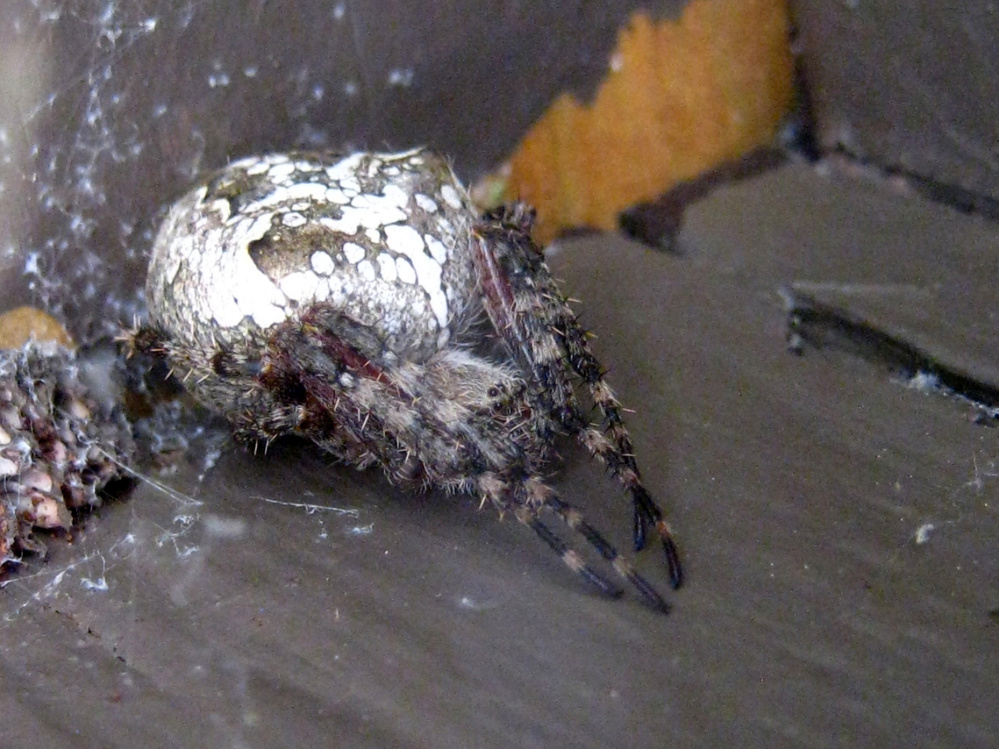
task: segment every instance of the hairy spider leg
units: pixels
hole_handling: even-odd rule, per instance
[[[525,501],[517,501],[512,484],[491,471],[478,476],[477,486],[482,499],[492,503],[502,515],[508,511],[512,512],[519,522],[530,528],[560,557],[567,567],[598,589],[604,595],[615,598],[620,597],[623,591],[589,565],[538,517],[539,508]]]
[[[557,515],[573,532],[581,536],[609,562],[617,574],[632,585],[642,596],[650,606],[665,613],[669,612],[669,606],[654,587],[638,574],[629,560],[619,554],[614,546],[598,531],[587,522],[578,508],[563,500],[553,488],[536,478],[529,478],[522,483],[528,499],[528,506],[545,508]]]
[[[508,392],[501,382],[483,389],[493,407],[480,414],[475,408],[483,404],[458,402],[440,389],[443,383],[461,390],[474,390],[479,381],[462,384],[457,367],[475,368],[468,356],[460,352],[444,352],[425,365],[402,359],[390,352],[372,330],[328,305],[318,304],[306,311],[298,322],[284,324],[273,334],[264,371],[265,387],[291,392],[295,390],[282,382],[291,381],[302,391],[298,396],[306,415],[297,431],[334,454],[365,466],[378,462],[393,483],[421,483],[457,492],[473,486],[472,476],[492,468],[518,467],[528,471],[535,468],[525,444],[531,435],[516,425],[518,392]],[[477,372],[504,372],[487,362],[481,363]]]
[[[597,530],[588,523],[580,511],[575,507],[557,496],[551,496],[546,503],[546,507],[553,511],[568,527],[585,538],[613,567],[617,573],[634,587],[651,607],[664,613],[669,613],[669,606],[656,589],[637,572],[630,561],[619,553],[613,545]]]
[[[561,539],[538,517],[536,513],[524,507],[518,507],[514,512],[519,522],[531,528],[562,560],[570,569],[579,575],[586,581],[597,588],[602,594],[612,598],[620,598],[624,592],[583,561],[581,557]]]
[[[565,305],[569,316],[558,324],[559,333],[573,369],[582,379],[603,416],[603,432],[590,426],[577,434],[590,453],[606,466],[631,495],[634,508],[634,543],[636,550],[643,549],[645,542],[647,525],[651,525],[661,540],[672,587],[677,589],[683,582],[683,572],[678,550],[669,525],[662,511],[642,483],[630,435],[622,417],[620,404],[606,380],[597,359],[592,353],[584,331]]]
[[[377,461],[385,449],[371,436],[380,432],[370,413],[355,403],[352,393],[362,378],[381,379],[386,376],[371,361],[337,334],[332,327],[334,320],[323,316],[328,310],[310,309],[300,320],[283,323],[271,335],[259,380],[264,391],[275,393],[285,409],[297,409],[301,417],[291,430],[314,441],[326,451],[359,467],[366,467]]]
[[[636,551],[644,547],[647,524],[651,524],[661,541],[672,587],[679,588],[683,581],[683,570],[677,546],[663,512],[644,486],[641,480],[630,435],[621,415],[620,405],[609,386],[604,379],[596,359],[589,350],[586,339],[578,325],[568,325],[566,343],[574,369],[588,385],[593,398],[603,414],[603,432],[590,426],[578,434],[579,438],[593,456],[605,464],[632,496],[634,509],[634,540]]]
[[[540,250],[529,236],[534,213],[521,203],[487,214],[473,229],[473,255],[483,287],[484,304],[493,326],[508,341],[511,351],[523,367],[533,372],[542,392],[537,395],[554,419],[578,438],[591,454],[603,463],[631,495],[634,509],[634,545],[637,552],[645,546],[647,526],[651,524],[661,539],[672,588],[682,585],[683,573],[678,550],[663,513],[642,484],[630,436],[623,419],[620,406],[586,338],[586,334],[556,284]],[[603,416],[603,432],[584,425],[564,360],[582,379]]]
[[[578,509],[560,498],[555,490],[537,478],[529,477],[507,481],[492,472],[480,477],[479,488],[483,498],[489,500],[502,512],[511,510],[519,522],[529,527],[560,557],[567,567],[593,585],[604,595],[618,598],[622,591],[588,563],[572,548],[549,528],[539,516],[542,511],[549,510],[574,533],[587,541],[612,567],[617,574],[638,592],[647,605],[661,613],[669,613],[669,606],[656,589],[637,572],[629,561],[618,553],[614,546],[586,520]]]
[[[546,271],[540,249],[533,243],[529,233],[530,211],[519,204],[512,207],[488,214],[474,226],[472,252],[478,275],[485,309],[493,327],[506,343],[511,353],[525,372],[533,375],[534,396],[543,407],[543,417],[538,423],[539,435],[548,444],[554,438],[557,424],[575,433],[585,425],[571,383],[561,362],[562,353],[551,330],[560,297],[549,298],[536,284]]]
[[[172,367],[171,371],[183,381],[195,381],[199,383],[200,399],[218,408],[226,408],[232,425],[235,438],[243,443],[269,443],[278,436],[291,432],[299,425],[303,416],[301,408],[289,402],[287,398],[275,398],[275,388],[263,388],[258,379],[261,374],[261,362],[238,356],[231,349],[214,340],[198,340],[188,343],[179,343],[155,327],[143,326],[126,334],[125,339],[131,349],[167,359]]]

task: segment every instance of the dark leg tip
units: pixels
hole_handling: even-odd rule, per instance
[[[655,602],[650,602],[650,607],[655,611],[663,615],[667,615],[671,613],[671,608],[664,600],[660,599],[659,601]]]
[[[641,551],[645,546],[646,542],[647,522],[647,518],[637,504],[634,505],[634,549],[636,553]]]
[[[683,584],[684,574],[677,547],[674,541],[670,538],[663,538],[663,546],[669,573],[670,584],[673,589],[677,589]]]
[[[636,573],[629,576],[630,581],[641,595],[645,603],[652,609],[662,614],[668,614],[670,611],[670,606],[654,587]]]

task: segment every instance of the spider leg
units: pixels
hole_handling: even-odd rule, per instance
[[[226,404],[234,435],[238,441],[246,443],[270,442],[277,437],[295,430],[303,418],[301,408],[281,397],[280,391],[264,388],[258,378],[261,372],[260,359],[252,359],[213,339],[198,339],[193,342],[180,343],[154,327],[146,326],[131,332],[126,339],[131,349],[168,358],[173,371],[181,380],[198,382],[201,398],[215,405]]]
[[[534,385],[532,396],[540,402],[545,417],[538,425],[539,436],[547,442],[553,439],[557,424],[576,433],[584,424],[564,362],[563,350],[554,332],[564,316],[564,302],[544,262],[542,253],[530,236],[531,215],[520,203],[503,212],[487,215],[473,227],[472,253],[480,283],[485,310],[495,330],[504,338],[512,355],[524,371],[531,374]]]
[[[601,593],[609,597],[617,598],[623,595],[623,591],[594,570],[582,560],[582,558],[544,524],[542,520],[534,513],[524,508],[518,508],[515,514],[518,520],[532,529],[563,561],[567,566],[597,588]]]
[[[636,552],[645,546],[647,529],[651,525],[661,540],[672,587],[682,585],[683,573],[676,544],[664,515],[641,482],[631,439],[621,413],[621,408],[589,346],[585,332],[555,283],[540,251],[529,235],[533,216],[521,203],[485,216],[473,229],[473,257],[479,274],[485,308],[495,329],[507,340],[512,354],[526,371],[532,372],[540,392],[535,395],[553,420],[577,436],[594,457],[603,462],[631,496],[634,510],[633,537]],[[569,368],[580,377],[603,416],[603,433],[584,423],[569,378]],[[543,421],[538,430],[543,439],[551,436],[554,425]]]
[[[679,588],[683,581],[683,571],[677,546],[663,512],[642,483],[634,455],[630,436],[620,414],[620,408],[609,387],[601,377],[599,383],[593,389],[594,397],[604,414],[605,433],[591,426],[579,433],[579,438],[593,456],[602,462],[631,494],[634,510],[634,540],[636,551],[644,547],[647,525],[651,525],[661,540],[672,587]]]
[[[669,613],[669,606],[656,589],[637,572],[629,561],[597,530],[587,522],[578,509],[560,498],[554,490],[539,479],[532,477],[509,482],[492,473],[486,473],[479,477],[478,486],[484,500],[490,500],[502,513],[511,509],[518,521],[532,529],[562,560],[571,570],[596,587],[603,595],[619,597],[623,591],[590,565],[540,518],[540,513],[546,509],[552,512],[574,533],[586,540],[612,567],[617,574],[634,588],[651,608],[662,613]]]
[[[513,486],[494,473],[488,472],[478,477],[477,486],[484,501],[489,501],[502,513],[511,510],[519,522],[529,527],[559,556],[569,569],[597,588],[601,594],[615,598],[622,596],[622,590],[586,563],[578,553],[572,549],[547,526],[538,516],[539,508],[528,503],[515,501]]]
[[[297,321],[284,324],[271,337],[262,376],[267,391],[286,392],[304,404],[304,419],[297,430],[327,450],[358,466],[379,462],[392,482],[423,483],[453,490],[467,488],[469,474],[506,465],[520,450],[515,430],[503,441],[491,438],[494,419],[506,416],[493,410],[516,402],[516,392],[507,394],[503,381],[497,384],[495,397],[488,394],[494,376],[504,376],[514,384],[512,375],[453,352],[445,352],[423,364],[405,360],[390,351],[371,329],[328,305],[315,304]],[[480,399],[468,400],[468,391],[484,393]]]
[[[560,498],[555,490],[536,478],[528,478],[523,485],[529,499],[528,506],[533,507],[543,507],[553,512],[575,533],[581,536],[609,562],[619,576],[634,587],[650,607],[665,613],[669,613],[669,606],[654,587],[638,574],[628,559],[619,554],[615,547],[597,530],[587,522],[579,509]]]
[[[586,521],[578,509],[555,496],[549,498],[546,504],[570,529],[582,536],[610,563],[618,574],[635,588],[650,607],[663,613],[669,613],[669,606],[656,589],[636,571],[629,560],[621,555],[609,541]]]
[[[618,481],[631,494],[633,505],[633,536],[636,552],[645,546],[647,529],[650,524],[661,540],[672,587],[677,588],[683,583],[683,572],[676,543],[662,511],[642,483],[630,435],[623,418],[620,405],[587,341],[586,333],[564,300],[561,306],[562,314],[554,329],[573,369],[580,377],[603,416],[603,433],[591,426],[577,431],[578,438],[591,454],[607,466]]]
[[[374,416],[364,402],[365,383],[387,381],[387,376],[366,355],[339,333],[333,312],[316,304],[298,320],[285,322],[271,334],[257,382],[282,407],[299,414],[293,431],[312,440],[325,450],[357,466],[369,466],[387,451],[375,436],[382,435],[384,444],[393,444],[378,416]],[[362,345],[369,343],[357,335]]]

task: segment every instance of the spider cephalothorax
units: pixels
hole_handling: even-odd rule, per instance
[[[396,154],[360,153],[349,155],[296,153],[239,160],[176,202],[156,238],[147,286],[151,323],[137,343],[162,350],[198,399],[228,417],[239,440],[268,442],[287,433],[308,437],[339,458],[358,467],[381,466],[392,482],[475,493],[534,529],[575,570],[609,594],[619,591],[544,524],[543,513],[550,512],[587,540],[655,608],[666,611],[665,601],[580,514],[539,477],[557,433],[571,433],[611,470],[633,499],[635,545],[641,549],[649,526],[661,537],[673,587],[681,584],[681,565],[664,516],[642,485],[621,411],[579,324],[556,285],[531,235],[532,212],[520,204],[479,217],[444,159],[419,149]],[[580,382],[601,414],[601,422],[590,424],[573,391]]]

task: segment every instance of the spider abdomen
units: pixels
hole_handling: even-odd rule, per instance
[[[358,153],[347,156],[313,153],[268,155],[236,161],[174,203],[156,238],[146,289],[153,323],[195,346],[208,339],[237,349],[316,303],[327,303],[379,333],[393,352],[421,362],[446,345],[470,304],[474,273],[466,252],[455,249],[466,242],[474,216],[465,191],[444,159],[422,149],[394,154]]]

